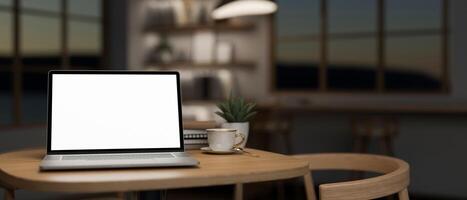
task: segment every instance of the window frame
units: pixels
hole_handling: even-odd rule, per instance
[[[60,9],[58,12],[48,11],[30,8],[21,8],[21,0],[11,0],[11,6],[3,6],[1,12],[8,12],[7,7],[11,7],[11,37],[12,45],[11,54],[12,64],[8,67],[7,71],[12,73],[12,87],[10,92],[12,101],[12,113],[11,111],[12,121],[10,124],[0,125],[0,128],[4,129],[30,127],[42,127],[47,123],[24,123],[22,113],[23,83],[23,78],[24,72],[47,72],[49,68],[42,68],[38,67],[37,69],[29,68],[25,68],[22,62],[21,39],[21,17],[27,12],[28,15],[32,15],[44,17],[51,17],[59,20],[60,38],[58,38],[60,46],[60,50],[59,54],[60,58],[60,69],[65,70],[73,69],[72,68],[70,60],[69,42],[69,22],[73,20],[82,21],[86,21],[99,24],[100,34],[100,60],[97,67],[104,70],[109,62],[108,57],[108,53],[109,40],[107,36],[107,25],[108,17],[107,8],[108,0],[99,0],[101,5],[100,9],[101,15],[99,18],[85,15],[73,14],[69,12],[68,1],[70,0],[60,0]]]
[[[377,25],[376,32],[360,33],[329,33],[328,24],[329,26],[329,13],[328,4],[329,0],[319,0],[319,34],[310,36],[313,40],[319,43],[318,70],[318,89],[303,90],[295,89],[290,90],[277,88],[277,46],[278,32],[276,20],[278,14],[273,14],[269,16],[270,42],[271,46],[270,51],[270,61],[271,65],[270,76],[270,93],[274,95],[295,95],[332,94],[389,94],[407,94],[414,95],[435,94],[446,95],[451,92],[451,83],[449,73],[449,0],[439,0],[441,5],[441,23],[439,28],[433,29],[421,29],[392,31],[386,29],[386,4],[387,0],[377,0],[376,5],[376,19]],[[441,38],[440,53],[440,60],[441,76],[440,78],[441,86],[440,90],[422,91],[408,90],[386,90],[385,85],[386,53],[386,41],[391,35],[406,36],[415,36],[436,35]],[[329,90],[327,86],[327,67],[329,63],[328,50],[329,44],[329,38],[363,38],[369,34],[376,38],[376,87],[372,90]]]

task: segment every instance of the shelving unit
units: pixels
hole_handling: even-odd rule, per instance
[[[155,67],[163,69],[170,69],[174,68],[179,69],[213,69],[211,70],[220,69],[254,69],[255,67],[255,63],[251,62],[244,62],[228,63],[224,64],[212,63],[201,64],[188,62],[177,62],[175,63],[150,63],[146,65],[146,68],[150,68]]]
[[[208,30],[213,31],[221,32],[240,31],[251,31],[255,29],[255,25],[250,23],[232,23],[230,24],[224,23],[220,24],[204,25],[195,25],[173,26],[153,26],[145,28],[144,32],[149,33],[190,33],[190,34],[196,31]]]
[[[152,33],[159,34],[171,34],[186,35],[188,36],[194,34],[199,31],[212,31],[218,34],[234,32],[245,32],[254,31],[256,27],[255,24],[246,22],[236,22],[232,23],[226,22],[220,22],[222,23],[208,24],[191,25],[175,26],[151,26],[145,28],[144,33],[148,34]],[[204,64],[194,63],[190,61],[184,62],[176,62],[170,63],[155,63],[149,62],[145,63],[145,68],[150,68],[155,67],[163,69],[188,69],[192,70],[203,69],[210,69],[214,70],[219,69],[252,69],[256,66],[254,62],[239,62],[235,61],[232,63],[225,63],[221,64],[217,63],[208,63]]]
[[[265,82],[264,76],[258,76],[266,73],[265,66],[269,64],[268,55],[266,47],[269,41],[267,19],[262,16],[253,16],[216,21],[211,19],[203,20],[198,19],[199,15],[194,13],[199,12],[199,6],[193,3],[203,3],[210,0],[192,0],[187,16],[188,20],[181,23],[167,14],[179,12],[174,10],[168,12],[166,8],[160,10],[156,5],[162,5],[148,0],[132,2],[128,17],[128,64],[130,70],[179,70],[183,80],[181,85],[184,89],[184,101],[198,100],[203,102],[211,100],[217,101],[220,95],[228,95],[232,92],[250,98],[261,95],[251,89],[251,85]],[[219,54],[219,44],[224,45],[231,49],[230,58],[226,58],[225,54]],[[200,51],[211,52],[211,58],[200,59]],[[171,50],[160,50],[168,47],[157,48],[162,42],[166,42]],[[205,49],[203,45],[204,40],[208,41]],[[228,62],[220,63],[221,59]],[[173,0],[165,0],[169,2],[176,2]],[[211,8],[206,7],[206,13]]]

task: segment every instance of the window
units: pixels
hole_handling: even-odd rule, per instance
[[[53,69],[100,69],[104,60],[102,13],[103,0],[0,0],[0,35],[0,126],[6,126],[45,123],[47,111],[47,71]]]
[[[432,92],[448,92],[449,84],[447,69],[448,65],[447,52],[448,22],[448,0],[296,0],[292,1],[284,0],[276,0],[280,8],[274,18],[275,22],[274,45],[275,65],[273,69],[273,87],[276,92],[286,92],[295,91],[307,93],[320,92],[363,92],[367,93]]]

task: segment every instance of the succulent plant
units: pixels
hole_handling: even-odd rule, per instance
[[[217,106],[220,110],[221,111],[214,112],[218,115],[224,119],[228,122],[248,122],[252,117],[256,115],[257,112],[255,111],[256,105],[257,104],[249,102],[251,103],[246,102],[243,98],[237,98],[231,97],[224,102],[218,103]]]

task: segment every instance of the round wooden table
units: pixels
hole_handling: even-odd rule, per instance
[[[43,172],[39,171],[39,164],[46,153],[44,149],[31,149],[0,154],[0,185],[6,189],[5,199],[14,199],[14,190],[23,189],[35,191],[62,192],[87,193],[120,192],[126,192],[150,190],[155,190],[232,184],[236,184],[235,199],[243,199],[242,183],[258,182],[285,179],[304,176],[306,180],[309,175],[308,163],[289,156],[252,149],[246,149],[256,156],[250,154],[218,155],[204,154],[197,150],[187,152],[200,161],[200,166],[188,168],[149,168],[94,170],[68,171],[59,171]]]

